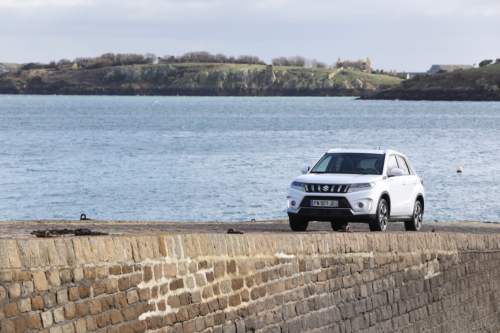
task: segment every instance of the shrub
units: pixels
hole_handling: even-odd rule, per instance
[[[96,69],[100,68],[109,67],[113,65],[113,63],[110,59],[106,59],[100,58],[101,59],[97,59],[87,64],[85,68],[88,69]]]
[[[479,63],[479,67],[484,67],[489,65],[494,61],[492,60],[484,60]]]

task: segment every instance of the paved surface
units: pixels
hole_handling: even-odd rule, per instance
[[[156,222],[134,221],[107,221],[93,220],[89,221],[69,220],[40,220],[38,221],[0,221],[0,238],[6,239],[35,237],[29,233],[35,230],[66,229],[86,228],[93,231],[104,232],[114,235],[139,234],[146,234],[159,232],[210,233],[226,233],[230,228],[247,233],[292,233],[286,220],[230,223],[232,222]],[[500,223],[466,222],[439,222],[435,223],[425,223],[420,232],[432,232],[433,227],[437,233],[472,233],[476,234],[487,233],[500,233]],[[310,222],[306,233],[333,233],[329,223],[319,222]],[[357,223],[350,223],[350,229],[358,233],[370,233],[368,224]],[[387,233],[405,233],[403,223],[389,223]]]

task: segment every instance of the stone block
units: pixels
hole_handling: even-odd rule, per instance
[[[35,270],[37,271],[33,271],[33,278],[35,289],[37,292],[46,291],[48,290],[48,282],[45,273],[41,270]]]
[[[83,319],[78,321],[74,323],[75,329],[75,333],[85,333],[87,332],[87,328],[86,321],[87,320]]]
[[[9,286],[9,297],[12,299],[19,298],[21,295],[21,284],[19,283],[14,283]]]
[[[229,305],[232,306],[237,306],[241,304],[241,298],[239,294],[235,295],[233,295],[229,297]]]
[[[127,303],[130,304],[131,304],[135,303],[139,301],[139,295],[137,290],[130,290],[132,291],[128,291],[126,295],[127,299]]]
[[[85,285],[81,285],[79,288],[79,294],[81,299],[84,299],[90,297],[90,286]]]
[[[137,319],[138,316],[137,313],[135,306],[131,306],[127,308],[126,308],[121,311],[124,321],[129,321]]]
[[[110,294],[114,293],[118,291],[118,280],[116,279],[108,279],[106,282],[106,293]]]
[[[0,284],[0,302],[7,298],[8,296],[7,290],[2,286]]]
[[[166,309],[166,304],[165,300],[163,300],[157,303],[157,307],[158,311],[165,311]]]
[[[217,299],[217,300],[219,304],[219,309],[222,310],[226,308],[227,308],[228,304],[228,298],[226,297],[221,297]]]
[[[167,303],[170,307],[175,308],[181,307],[180,306],[180,300],[179,296],[175,295],[177,296],[172,296],[168,297]]]
[[[64,309],[62,307],[54,310],[53,315],[54,322],[59,323],[65,321]]]
[[[82,268],[76,268],[74,269],[73,270],[73,281],[74,283],[78,283],[84,279],[84,275],[83,270]]]
[[[111,296],[108,296],[100,298],[101,306],[103,312],[107,311],[112,308],[113,308],[113,297]]]
[[[200,303],[202,301],[201,292],[199,291],[195,291],[197,292],[192,292],[191,295],[191,302],[194,303]]]
[[[59,272],[61,284],[65,284],[70,283],[73,281],[73,274],[71,269],[68,269],[64,268],[66,269],[61,269]]]
[[[46,272],[47,279],[49,284],[57,287],[61,285],[60,273],[58,269],[51,269]]]
[[[22,333],[28,331],[28,325],[27,318],[25,317],[19,317],[14,320],[15,332],[18,333]]]
[[[94,267],[86,267],[83,269],[84,277],[87,280],[95,280],[97,275],[96,268]]]
[[[62,326],[54,326],[56,327],[51,327],[49,330],[50,333],[63,333],[62,330]]]
[[[28,317],[28,326],[29,330],[36,330],[42,327],[42,323],[41,319],[40,314],[36,313],[29,316]]]
[[[118,279],[118,289],[121,291],[128,290],[126,289],[130,288],[130,278],[131,277],[127,276]]]
[[[143,280],[142,273],[137,273],[130,276],[130,284],[133,288],[134,287],[140,284]]]
[[[115,308],[119,309],[124,307],[127,306],[127,302],[126,295],[125,293],[122,293],[114,295],[114,300]]]
[[[123,320],[122,316],[121,311],[114,311],[110,313],[110,320],[112,325],[115,325],[121,323]]]
[[[19,312],[23,313],[31,311],[31,302],[30,298],[26,298],[24,299],[23,299],[18,302],[18,306]]]
[[[56,293],[57,303],[59,305],[66,305],[68,302],[68,290],[66,289],[62,289],[64,290],[61,290]]]
[[[53,317],[52,312],[48,311],[44,312],[43,312],[40,314],[41,316],[43,327],[45,328],[49,327],[53,325]]]
[[[206,279],[208,283],[210,283],[214,281],[215,279],[214,273],[212,272],[206,272]]]
[[[6,319],[5,318],[4,305],[0,304],[0,320]]]
[[[72,304],[65,306],[64,309],[65,318],[68,320],[71,320],[75,318],[76,316],[76,306],[73,304]]]
[[[13,321],[5,321],[1,322],[1,329],[2,333],[16,333],[15,329],[15,325]]]
[[[149,288],[144,288],[146,289],[141,289],[139,292],[140,300],[142,301],[146,301],[151,299],[151,292]]]
[[[105,313],[106,314],[102,314],[96,317],[96,323],[97,327],[101,328],[106,326],[109,325],[110,322],[110,318],[109,314]]]
[[[183,322],[189,320],[189,316],[188,312],[186,308],[182,308],[177,312],[176,316],[176,320],[179,322]]]
[[[80,303],[76,304],[76,312],[78,317],[80,318],[84,317],[88,315],[88,307],[86,302],[82,303]]]
[[[103,294],[105,291],[105,286],[104,282],[100,281],[92,284],[92,289],[93,295],[94,297]]]
[[[93,331],[97,330],[96,318],[94,317],[90,317],[86,319],[85,318],[87,329],[87,331]]]
[[[17,302],[11,302],[13,303],[9,303],[5,304],[4,309],[5,307],[5,314],[7,318],[11,318],[17,316],[19,313],[18,305]]]
[[[47,308],[51,308],[56,306],[57,304],[56,298],[56,294],[52,292],[43,295],[44,307]]]
[[[133,323],[133,325],[134,333],[141,333],[146,332],[147,328],[147,326],[145,322],[143,321],[137,321]]]
[[[116,266],[109,267],[109,275],[114,276],[122,275],[121,274],[121,266],[116,265]]]
[[[101,313],[102,311],[101,301],[98,299],[93,299],[88,302],[88,306],[90,315],[95,315]]]
[[[241,278],[237,279],[235,279],[231,280],[232,287],[233,291],[236,291],[242,288],[243,288],[244,280]]]
[[[170,290],[174,291],[175,290],[182,288],[184,288],[184,282],[182,278],[178,278],[180,279],[174,279],[170,284]]]
[[[61,324],[62,329],[62,333],[75,333],[75,328],[73,323],[67,323],[62,325]]]
[[[38,310],[42,310],[44,307],[44,302],[42,297],[40,296],[35,296],[31,298],[31,309],[35,311]]]
[[[79,288],[77,287],[71,287],[68,289],[68,293],[69,301],[75,301],[80,299]]]

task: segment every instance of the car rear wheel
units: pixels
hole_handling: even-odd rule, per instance
[[[380,201],[377,208],[377,212],[376,217],[374,220],[370,221],[369,226],[371,231],[384,231],[388,228],[387,227],[389,216],[389,209],[387,203],[385,199],[380,199]]]
[[[410,221],[405,221],[405,230],[408,231],[418,231],[420,230],[422,226],[423,212],[421,203],[417,200],[415,203],[412,218]]]
[[[291,215],[289,216],[289,220],[290,228],[294,231],[304,231],[307,229],[308,225],[308,221],[307,221],[302,218],[295,216]]]
[[[331,221],[331,226],[333,230],[334,231],[345,230],[347,228],[348,224],[348,222],[343,222]]]

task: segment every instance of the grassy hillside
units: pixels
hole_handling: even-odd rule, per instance
[[[432,90],[499,90],[500,86],[500,64],[466,70],[461,70],[424,76],[417,76],[414,78],[401,83],[400,88],[411,90],[419,90],[423,89]]]
[[[500,64],[466,70],[462,70],[415,77],[410,80],[403,81],[397,86],[390,89],[373,94],[363,95],[361,99],[420,100],[435,100],[458,101],[500,101]]]
[[[11,71],[16,69],[20,67],[21,66],[20,64],[8,63],[4,63],[0,62],[0,73]]]
[[[341,70],[333,76],[334,69],[293,67],[274,67],[272,74],[266,73],[266,65],[183,63],[167,64],[114,67],[95,69],[56,69],[16,70],[0,76],[0,93],[9,93],[106,94],[153,94],[162,95],[179,94],[202,95],[359,95],[364,92],[384,89],[401,83],[401,79],[384,75],[369,74],[354,70]]]

